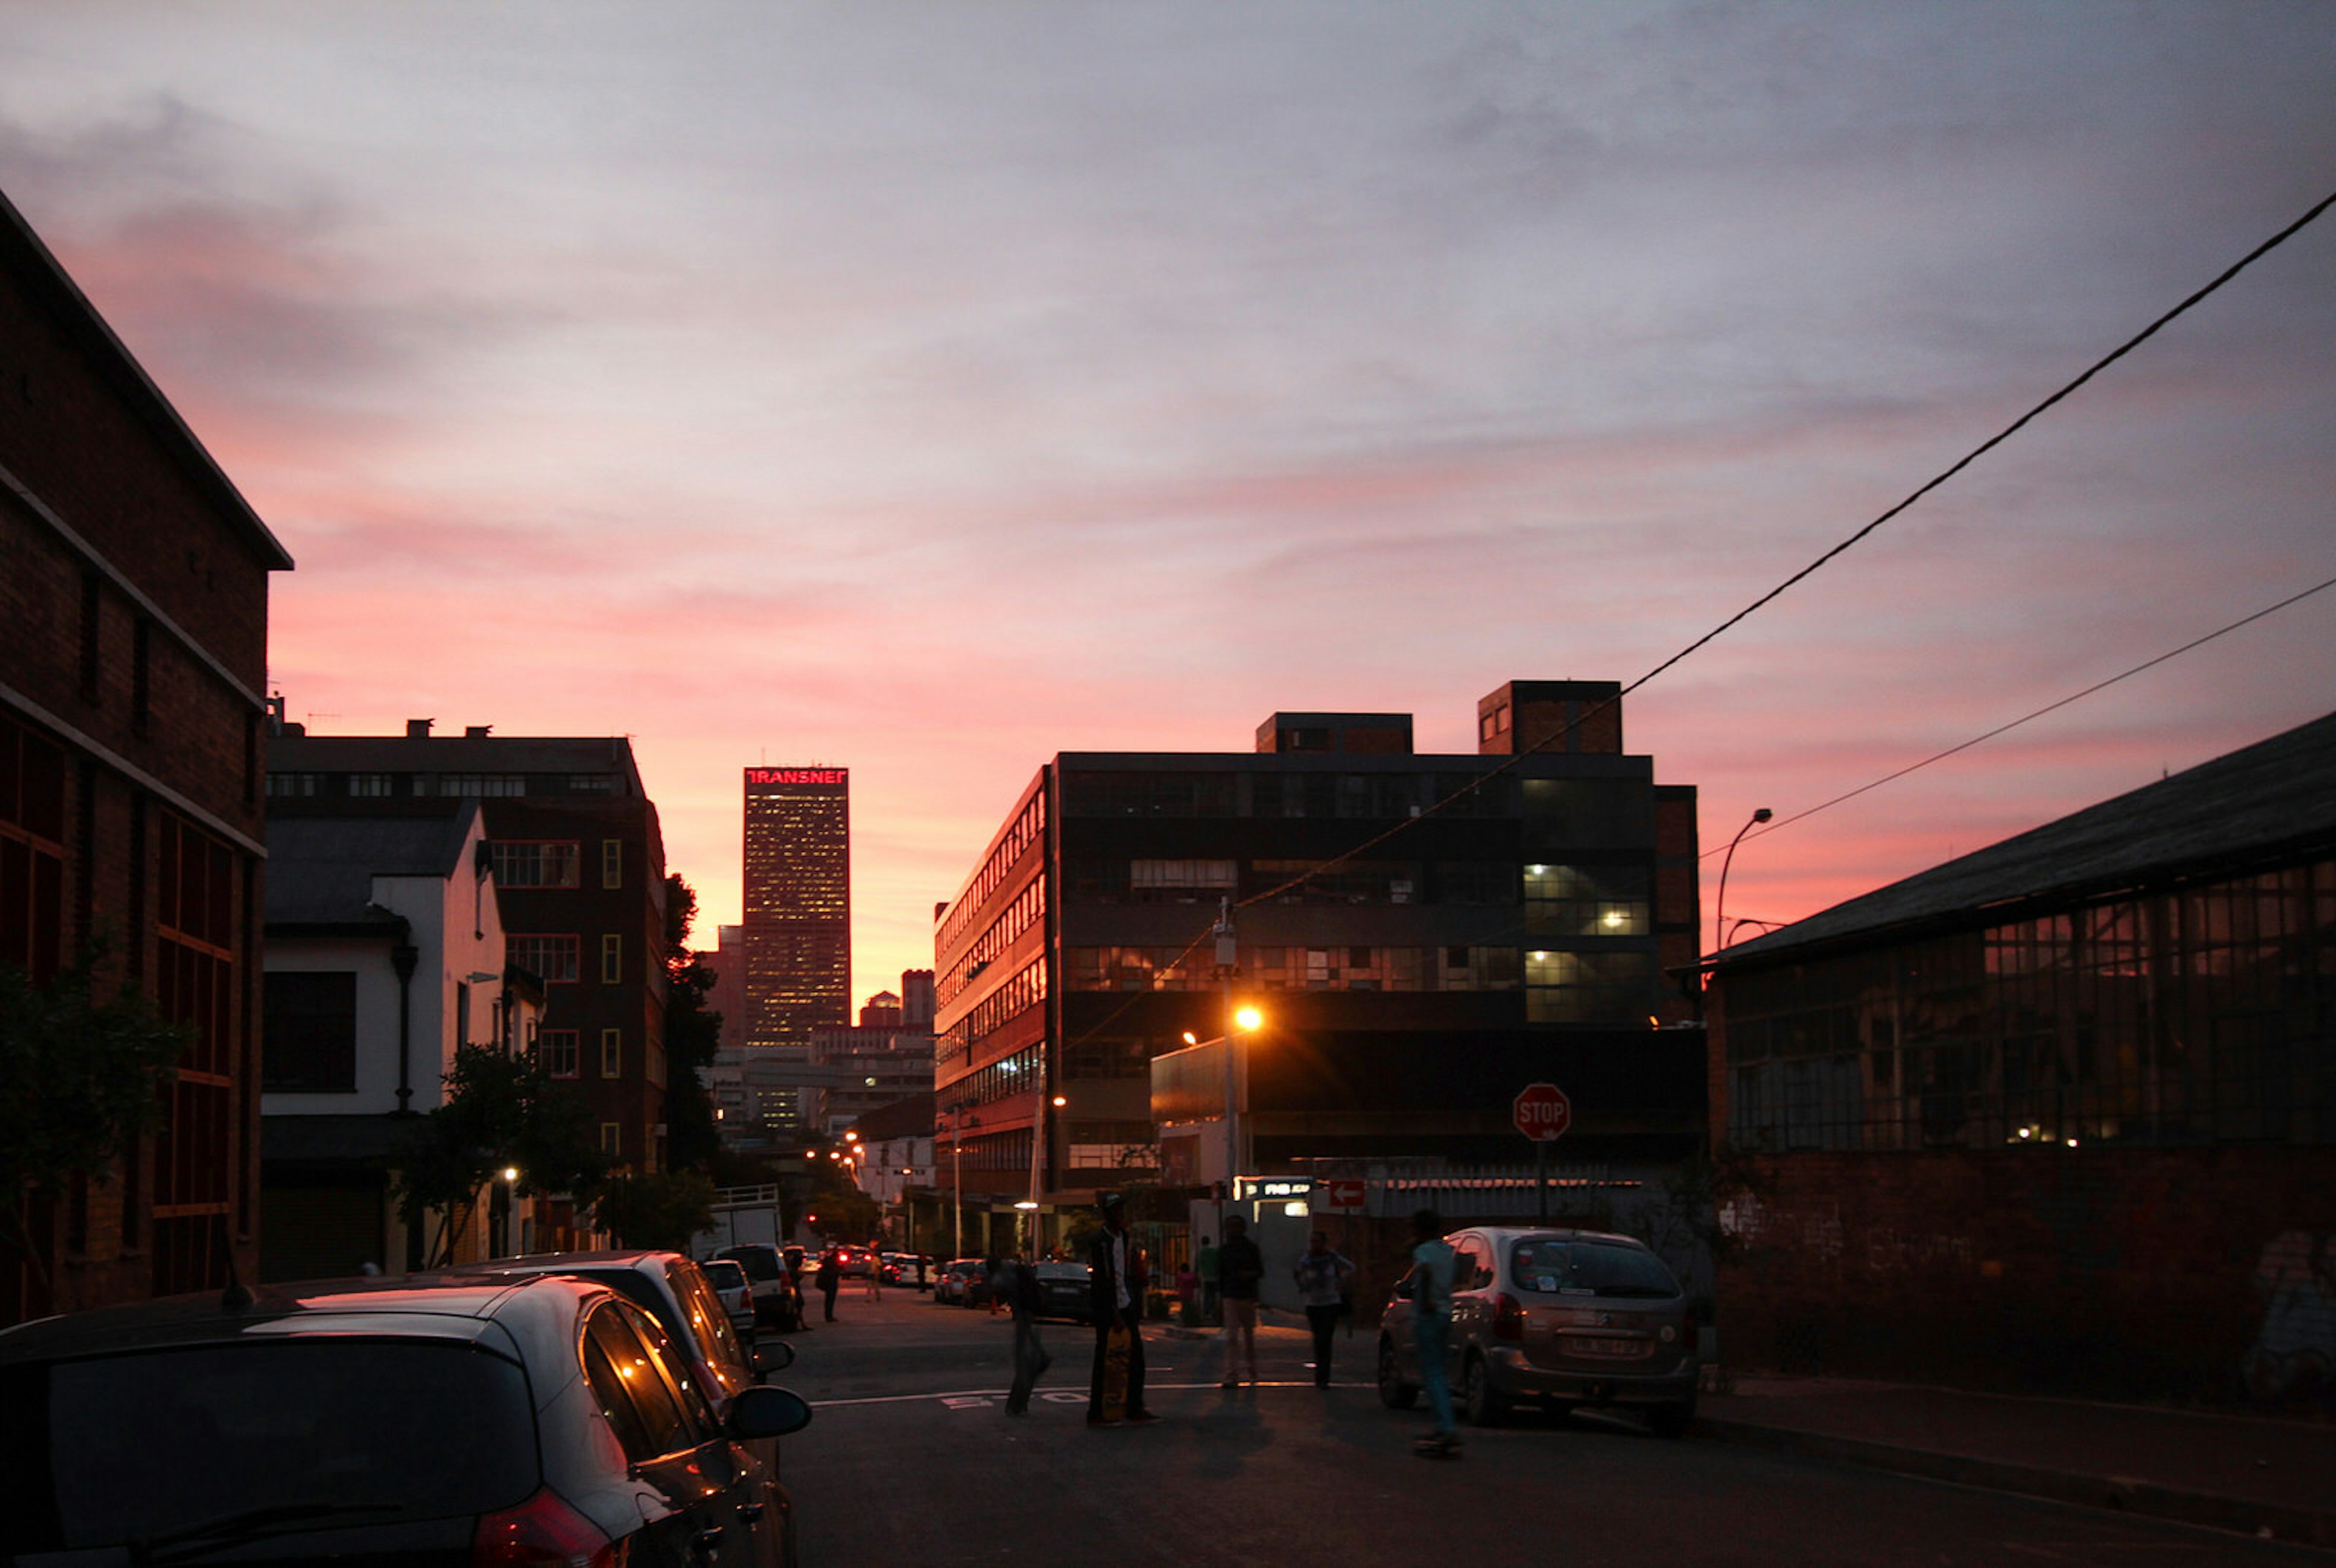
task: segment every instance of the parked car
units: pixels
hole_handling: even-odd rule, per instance
[[[1669,1267],[1646,1245],[1625,1236],[1574,1230],[1481,1228],[1450,1236],[1456,1260],[1448,1372],[1456,1402],[1475,1425],[1495,1425],[1519,1402],[1537,1401],[1561,1412],[1580,1404],[1644,1408],[1658,1436],[1683,1437],[1695,1415],[1698,1370],[1694,1311]],[[1406,1408],[1417,1399],[1419,1376],[1407,1285],[1400,1285],[1383,1313],[1377,1352],[1379,1393],[1387,1407]]]
[[[752,1284],[742,1265],[733,1260],[709,1259],[699,1265],[728,1316],[735,1334],[752,1355],[756,1340],[756,1311]]]
[[[930,1289],[933,1261],[925,1255],[905,1252],[884,1253],[881,1279],[884,1284],[922,1290]]]
[[[840,1277],[846,1279],[866,1279],[875,1266],[874,1255],[868,1248],[848,1245],[837,1248],[837,1255],[840,1265]]]
[[[789,1334],[803,1329],[803,1257],[800,1248],[782,1249],[769,1242],[749,1242],[719,1249],[714,1256],[740,1263],[752,1283],[755,1299],[757,1325]]]
[[[656,1318],[602,1284],[569,1277],[443,1274],[325,1281],[156,1300],[38,1320],[0,1331],[0,1412],[11,1505],[0,1512],[0,1555],[12,1563],[217,1561],[653,1564],[792,1563],[793,1522],[788,1496],[757,1449],[809,1423],[810,1407],[781,1388],[746,1388],[718,1412]]]
[[[980,1302],[986,1302],[988,1296],[986,1264],[982,1259],[960,1258],[943,1265],[936,1278],[933,1293],[935,1302],[965,1306],[977,1305],[976,1291]]]
[[[448,1273],[564,1274],[594,1280],[613,1289],[656,1317],[679,1349],[690,1358],[696,1376],[717,1408],[754,1382],[759,1368],[775,1369],[792,1361],[792,1350],[781,1344],[759,1353],[749,1349],[734,1332],[728,1314],[697,1265],[679,1252],[634,1250],[531,1255],[467,1265]]]
[[[1041,1300],[1038,1316],[1067,1319],[1083,1322],[1093,1321],[1090,1265],[1075,1261],[1041,1261],[1033,1266]]]

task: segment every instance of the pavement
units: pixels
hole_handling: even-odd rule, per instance
[[[1728,1383],[1728,1392],[1702,1394],[1694,1435],[1960,1485],[2231,1532],[2283,1543],[2336,1550],[2336,1423],[2047,1398],[2001,1395],[1903,1384],[1804,1377],[1742,1376]],[[1260,1339],[1304,1338],[1298,1314],[1261,1310]],[[1213,1339],[1217,1329],[1158,1326],[1171,1339]]]
[[[1696,1435],[1786,1449],[1813,1457],[2336,1550],[2336,1424],[1815,1378],[1743,1377],[1726,1393],[1702,1396]]]

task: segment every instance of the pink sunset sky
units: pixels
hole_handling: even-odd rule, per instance
[[[1422,750],[1474,751],[1474,700],[1507,678],[1634,678],[1925,481],[2336,188],[2336,10],[2319,0],[2251,4],[1580,5],[125,5],[0,4],[0,181],[299,561],[276,586],[270,677],[316,734],[394,734],[409,716],[516,735],[631,735],[676,870],[700,891],[700,941],[738,915],[742,767],[819,761],[852,769],[856,993],[931,962],[930,925],[1035,768],[1058,750],[1241,750],[1276,708],[1413,711]],[[2336,216],[2328,217],[1841,561],[1630,698],[1627,743],[1701,793],[1705,843],[1721,846],[1757,805],[1787,816],[2336,575]],[[2336,708],[2336,589],[1994,742],[1742,848],[1728,882],[1729,914],[1785,920]]]

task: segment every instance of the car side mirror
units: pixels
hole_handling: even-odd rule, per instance
[[[784,1341],[764,1341],[758,1339],[752,1350],[752,1368],[757,1374],[764,1374],[783,1370],[792,1366],[796,1359],[793,1344]]]
[[[799,1431],[810,1424],[813,1412],[806,1401],[785,1388],[757,1386],[742,1390],[732,1400],[728,1409],[727,1434],[735,1439],[745,1440],[781,1437]]]

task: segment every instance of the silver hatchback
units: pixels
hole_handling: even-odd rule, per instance
[[[1474,1228],[1447,1237],[1456,1254],[1447,1376],[1456,1402],[1473,1425],[1495,1425],[1521,1402],[1536,1401],[1561,1411],[1581,1405],[1642,1407],[1659,1437],[1683,1437],[1693,1420],[1698,1372],[1693,1310],[1672,1272],[1652,1251],[1632,1238],[1601,1232],[1543,1228]],[[1377,1359],[1379,1395],[1389,1407],[1410,1407],[1421,1389],[1408,1289],[1400,1286],[1383,1313]]]

